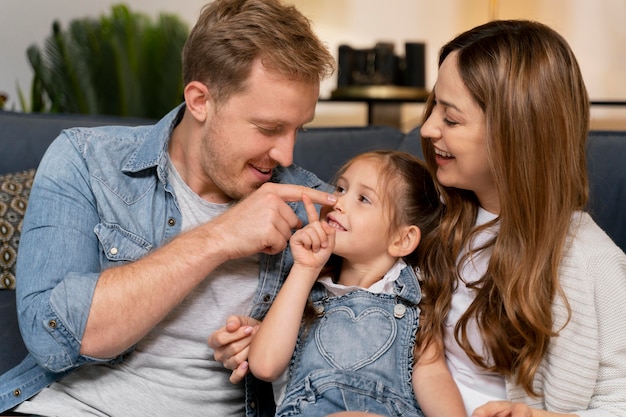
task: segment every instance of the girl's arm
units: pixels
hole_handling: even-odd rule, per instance
[[[467,415],[460,392],[447,366],[443,353],[438,352],[435,343],[430,343],[421,353],[413,371],[412,378],[414,393],[419,404],[426,417],[467,417]]]
[[[279,377],[287,368],[292,356],[296,343],[305,306],[311,289],[317,279],[320,272],[330,256],[334,245],[334,229],[324,222],[320,222],[315,207],[306,194],[303,198],[310,224],[298,231],[290,238],[290,245],[294,259],[294,264],[287,278],[251,343],[248,358],[250,371],[261,380],[272,381]]]
[[[257,378],[267,381],[273,381],[285,371],[291,359],[296,343],[303,313],[311,288],[317,277],[318,272],[312,269],[307,269],[294,265],[276,298],[254,337],[250,346],[248,361],[250,370]]]

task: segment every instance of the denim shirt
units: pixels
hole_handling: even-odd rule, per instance
[[[69,129],[62,132],[50,146],[39,166],[30,196],[22,231],[17,267],[16,293],[20,328],[29,353],[22,363],[0,376],[0,411],[10,409],[82,365],[101,362],[116,363],[124,360],[131,350],[115,358],[99,359],[80,355],[80,346],[96,283],[102,270],[122,263],[135,261],[180,233],[181,217],[168,177],[167,152],[171,132],[182,117],[185,107],[182,103],[153,126],[126,127],[120,126]],[[253,302],[252,317],[263,318],[294,260],[288,249],[276,255],[261,255],[260,260],[259,283]],[[246,416],[269,415],[273,412],[273,402],[265,403],[271,389],[249,376],[246,386]],[[298,184],[327,191],[331,188],[311,173],[293,165],[287,168],[276,168],[272,182]],[[304,224],[308,221],[302,203],[289,203]]]

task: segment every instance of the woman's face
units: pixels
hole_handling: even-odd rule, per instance
[[[435,149],[437,167],[436,178],[444,186],[474,191],[482,207],[488,211],[495,213],[499,213],[499,201],[492,174],[489,168],[486,137],[485,118],[484,112],[473,99],[461,78],[457,64],[457,52],[452,52],[445,59],[439,69],[437,82],[434,88],[436,102],[430,115],[421,128],[421,136],[431,140]]]

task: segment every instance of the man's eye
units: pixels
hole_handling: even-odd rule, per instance
[[[254,125],[264,134],[267,135],[272,135],[279,134],[282,130],[282,126],[265,126],[257,124]]]

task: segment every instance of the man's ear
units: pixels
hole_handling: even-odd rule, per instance
[[[413,225],[402,226],[396,234],[394,239],[389,246],[388,250],[389,254],[395,257],[401,257],[411,254],[417,247],[421,238],[421,231],[417,226]]]
[[[184,91],[184,97],[187,111],[199,122],[203,123],[208,116],[208,112],[212,102],[208,87],[204,84],[198,81],[192,81],[185,86]]]

